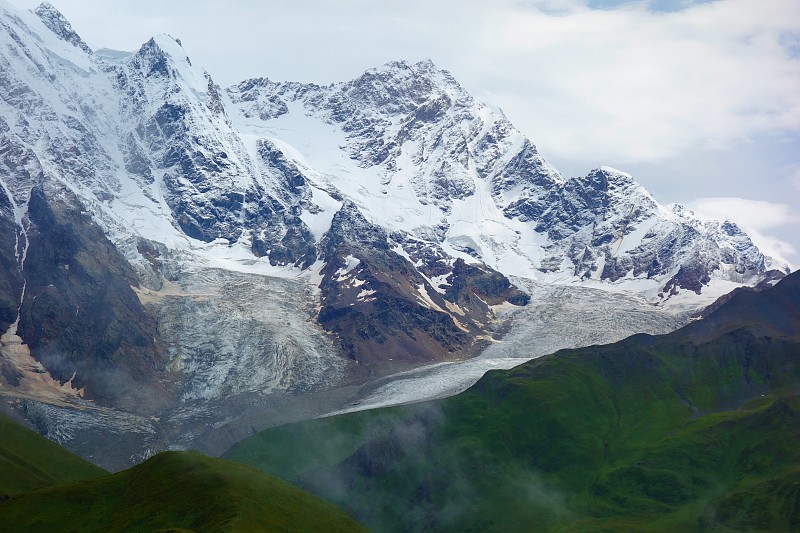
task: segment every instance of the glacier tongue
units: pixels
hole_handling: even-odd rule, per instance
[[[531,303],[523,308],[504,310],[511,320],[510,330],[499,340],[494,341],[477,357],[464,361],[441,363],[425,366],[390,376],[365,387],[360,398],[347,407],[324,415],[330,415],[407,403],[419,402],[458,394],[472,385],[488,370],[512,368],[530,359],[553,353],[561,349],[611,343],[637,333],[664,334],[683,326],[689,319],[692,306],[666,309],[647,305],[646,301],[634,294],[612,293],[603,290],[578,286],[544,284],[522,279],[514,279],[516,283],[532,295]]]

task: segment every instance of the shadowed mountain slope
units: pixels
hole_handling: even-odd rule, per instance
[[[0,505],[0,531],[124,531],[128,532],[175,531],[323,531],[338,532],[365,531],[355,521],[334,506],[289,484],[245,466],[207,457],[195,452],[164,452],[127,471],[90,480],[51,486],[19,495]]]
[[[56,483],[63,483],[87,479],[107,474],[106,471],[76,456],[54,443],[5,417],[0,416],[0,498]]]

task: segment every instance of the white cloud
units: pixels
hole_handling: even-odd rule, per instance
[[[687,205],[701,218],[719,219],[721,220],[728,219],[760,231],[788,224],[797,221],[798,217],[788,205],[733,197],[726,198],[698,198]]]
[[[793,245],[767,233],[770,230],[775,230],[782,227],[793,228],[800,222],[800,217],[789,205],[731,197],[725,198],[699,198],[694,200],[686,205],[701,219],[729,220],[734,222],[750,236],[753,242],[761,251],[777,260],[792,265],[790,259],[798,252]]]
[[[796,191],[800,192],[800,166],[793,169],[789,175],[789,183]]]
[[[538,143],[548,152],[563,157],[605,158],[626,163],[670,158],[697,144],[720,145],[768,131],[800,128],[800,61],[789,56],[780,45],[783,36],[800,28],[800,3],[793,0],[729,0],[695,6],[676,13],[652,13],[640,2],[627,4],[620,9],[601,11],[577,8],[565,15],[553,15],[535,9],[498,11],[484,29],[485,51],[499,76],[496,85],[506,89],[496,94],[509,113],[537,130]]]

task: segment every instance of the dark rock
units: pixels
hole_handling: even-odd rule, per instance
[[[497,305],[507,301],[515,305],[526,305],[530,301],[530,297],[512,285],[504,275],[483,265],[467,264],[464,260],[459,258],[454,263],[452,273],[448,279],[449,284],[444,295],[449,301],[460,304],[476,303],[472,297],[477,296],[487,305]]]
[[[39,5],[34,12],[53,33],[61,39],[79,48],[88,54],[92,54],[92,50],[88,46],[73,29],[67,19],[54,7],[49,3],[46,2]]]
[[[368,221],[352,202],[346,201],[340,211],[334,216],[331,229],[324,237],[321,244],[322,256],[326,263],[322,270],[322,306],[318,319],[323,326],[338,335],[345,354],[363,364],[372,365],[390,360],[418,363],[467,356],[479,345],[475,337],[484,331],[493,314],[489,306],[508,301],[518,305],[526,304],[529,298],[510,283],[505,276],[484,266],[469,265],[460,259],[451,267],[443,253],[437,254],[437,246],[397,235],[408,248],[404,251],[418,261],[419,267],[395,251],[384,230]],[[450,273],[447,289],[441,293],[420,272],[438,276]]]
[[[679,269],[678,273],[669,280],[662,290],[664,293],[673,295],[677,293],[678,288],[690,290],[700,295],[703,286],[709,283],[710,279],[709,273],[702,265],[695,265],[687,266],[683,265]]]
[[[11,201],[0,186],[0,243],[5,243],[0,248],[0,333],[4,333],[17,317],[17,310],[22,289],[23,280],[20,269],[17,253],[25,243],[25,236],[20,232],[15,220]]]
[[[30,348],[33,356],[43,364],[55,379],[64,382],[75,376],[73,383],[76,388],[86,387],[86,396],[101,404],[142,412],[151,412],[169,403],[171,399],[165,373],[166,358],[158,342],[155,322],[145,311],[131,287],[138,285],[134,271],[74,197],[65,191],[46,194],[42,189],[33,189],[28,209],[31,226],[28,232],[30,243],[24,268],[26,287],[18,333]]]

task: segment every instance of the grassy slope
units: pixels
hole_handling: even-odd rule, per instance
[[[237,445],[228,456],[286,477],[345,507],[367,525],[378,530],[518,530],[526,526],[545,531],[783,531],[800,529],[800,344],[797,333],[799,299],[796,279],[763,297],[751,293],[730,302],[714,314],[715,318],[664,337],[637,336],[613,345],[560,352],[507,371],[489,373],[478,384],[461,395],[443,401],[306,422],[268,430]]]
[[[149,532],[163,529],[212,532],[223,531],[363,531],[362,527],[336,507],[287,483],[240,464],[207,457],[195,452],[164,452],[141,464],[126,471],[92,480],[48,487],[16,496],[0,506],[0,531],[48,532],[53,531],[102,531]]]
[[[14,494],[57,483],[63,483],[93,478],[107,474],[106,471],[72,454],[60,446],[7,418],[0,416],[0,496]]]

